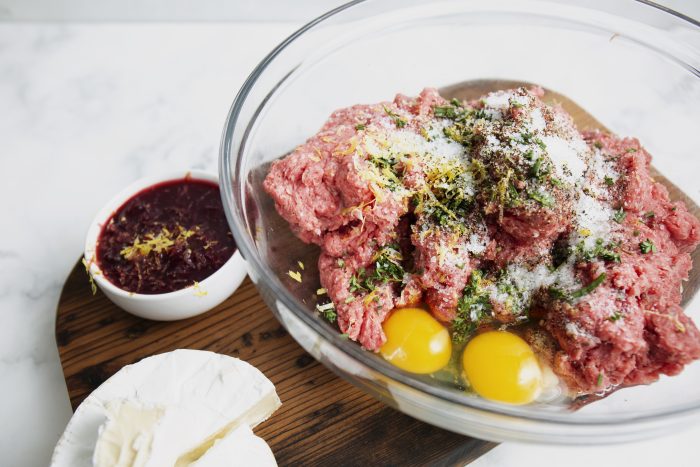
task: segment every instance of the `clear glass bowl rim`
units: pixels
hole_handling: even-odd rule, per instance
[[[290,311],[320,337],[361,365],[383,375],[389,379],[418,391],[426,396],[438,398],[446,402],[456,404],[467,410],[546,423],[575,426],[608,426],[651,423],[681,415],[700,415],[700,402],[680,404],[670,409],[658,409],[617,415],[613,418],[603,414],[587,414],[583,416],[571,417],[569,413],[535,412],[516,406],[502,404],[475,397],[458,397],[455,393],[416,379],[411,375],[383,361],[366,357],[367,352],[355,343],[341,338],[338,332],[323,326],[319,319],[306,311],[286,290],[275,274],[258,255],[253,240],[249,235],[243,217],[245,180],[240,179],[243,163],[241,150],[236,154],[234,165],[229,156],[235,129],[242,108],[252,89],[270,64],[294,42],[308,32],[340,13],[371,0],[353,0],[321,15],[294,32],[273,49],[253,70],[239,90],[229,110],[220,141],[219,170],[221,193],[227,218],[238,247],[252,270],[259,277],[266,281],[266,286],[272,289],[275,296]],[[648,0],[632,0],[636,3],[652,7],[664,14],[672,15],[695,28],[700,28],[700,21]],[[245,146],[251,122],[245,122],[246,131],[240,145]],[[256,112],[251,121],[259,117]],[[269,92],[275,93],[276,87]]]

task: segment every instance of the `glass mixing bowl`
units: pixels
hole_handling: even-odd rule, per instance
[[[259,64],[236,96],[223,131],[220,173],[225,209],[239,248],[249,264],[250,275],[269,307],[292,335],[311,355],[341,376],[395,408],[424,421],[457,432],[495,441],[512,440],[557,443],[612,443],[654,436],[700,419],[700,364],[689,365],[679,377],[663,378],[655,384],[625,389],[576,410],[562,404],[513,406],[491,402],[425,376],[408,374],[340,336],[338,330],[316,314],[314,293],[318,287],[317,248],[298,241],[278,214],[262,186],[270,161],[279,158],[314,134],[333,110],[354,104],[391,100],[397,92],[415,96],[424,86],[443,87],[462,81],[489,78],[530,81],[569,97],[617,134],[637,136],[655,157],[654,164],[662,173],[697,201],[696,177],[700,168],[695,139],[700,125],[700,23],[646,1],[589,1],[582,7],[575,1],[535,1],[467,0],[443,1],[370,0],[349,3],[309,23],[284,41]],[[301,285],[286,274],[299,269],[298,260],[305,264]],[[691,300],[686,309],[696,309],[698,300]]]

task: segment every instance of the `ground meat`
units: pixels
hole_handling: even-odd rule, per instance
[[[580,133],[564,110],[541,103],[542,89],[519,89],[492,93],[472,103],[447,103],[434,89],[426,89],[416,98],[399,95],[392,102],[354,106],[334,112],[318,133],[281,160],[274,162],[263,185],[298,238],[320,246],[319,277],[336,309],[339,329],[367,349],[377,351],[386,340],[381,325],[393,308],[425,302],[437,319],[449,324],[458,316],[464,330],[525,324],[524,336],[574,393],[598,393],[617,386],[648,383],[662,374],[677,374],[685,364],[700,357],[700,333],[680,307],[682,281],[687,279],[692,263],[689,254],[700,241],[700,223],[681,202],[671,203],[666,188],[649,177],[650,156],[636,140],[595,132]]]
[[[605,271],[607,277],[605,283],[574,306],[559,302],[551,303],[541,325],[555,337],[558,349],[550,353],[555,372],[566,380],[569,387],[581,393],[601,392],[614,386],[644,384],[657,380],[660,374],[675,375],[686,364],[700,357],[700,334],[692,320],[685,315],[679,305],[681,298],[680,284],[687,279],[692,263],[688,252],[698,244],[700,223],[681,203],[670,203],[666,188],[652,180],[648,173],[650,158],[635,139],[622,139],[598,133],[586,133],[587,140],[618,160],[618,171],[627,175],[620,182],[619,198],[626,214],[621,223],[621,262],[592,265],[587,272],[590,280]],[[649,240],[655,249],[644,253],[639,245]]]

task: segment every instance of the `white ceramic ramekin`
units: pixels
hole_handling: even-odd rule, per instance
[[[231,258],[219,269],[198,284],[198,288],[190,287],[172,292],[160,294],[141,294],[129,292],[119,288],[104,277],[96,260],[96,247],[103,226],[112,216],[114,212],[133,196],[146,188],[167,181],[188,178],[208,181],[218,185],[218,178],[215,174],[194,170],[173,172],[162,175],[143,178],[128,186],[109,201],[99,212],[94,219],[88,231],[85,246],[84,255],[90,274],[102,292],[115,304],[126,311],[144,318],[166,321],[187,318],[203,313],[220,304],[236,290],[246,276],[246,264],[237,247]]]

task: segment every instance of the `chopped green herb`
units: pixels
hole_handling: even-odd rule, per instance
[[[629,148],[625,151],[628,153],[633,153],[639,151],[635,148]]]
[[[606,273],[602,273],[587,285],[575,291],[568,293],[561,289],[554,287],[550,287],[548,291],[551,298],[570,302],[589,294],[605,281]]]
[[[604,183],[608,186],[613,186],[615,182],[615,181],[612,177],[608,176],[605,176],[604,179]]]
[[[349,339],[349,335],[346,333],[342,333],[344,334],[340,334],[339,337],[344,340],[348,340]]]
[[[391,117],[395,124],[398,128],[402,128],[406,126],[407,125],[407,121],[399,116],[399,115],[389,109],[385,106],[384,105],[384,110],[386,114],[390,117]]]
[[[345,267],[345,261],[341,258],[340,257],[337,261],[337,263],[338,267],[343,268]]]
[[[331,302],[321,305],[317,305],[316,308],[320,315],[324,317],[327,320],[332,323],[336,321],[337,317],[334,304]]]
[[[603,373],[599,373],[597,380],[597,386],[601,386],[603,382]]]
[[[651,240],[647,238],[647,239],[639,243],[640,250],[642,254],[646,254],[655,252],[657,251],[655,246]]]
[[[655,217],[655,213],[652,211],[646,211],[648,212],[644,213],[644,217],[650,219]]]
[[[482,320],[486,319],[490,316],[491,306],[489,298],[489,294],[483,283],[483,273],[479,270],[473,270],[468,283],[464,289],[462,297],[459,299],[457,307],[457,314],[452,324],[453,330],[453,340],[457,343],[464,342],[470,335],[474,333]]]
[[[533,191],[528,193],[528,196],[532,199],[538,202],[542,205],[546,207],[554,207],[554,199],[547,193],[539,191]]]
[[[570,296],[573,300],[584,296],[589,294],[599,286],[603,283],[606,278],[606,273],[602,273],[590,283],[586,286],[578,290],[571,293]]]
[[[357,124],[356,126],[355,124],[355,129],[359,131],[363,130],[367,127],[366,126],[365,124]]]
[[[590,249],[586,249],[584,241],[579,242],[576,248],[577,253],[580,260],[588,262],[598,259],[610,262],[620,263],[621,259],[620,254],[616,251],[620,246],[620,244],[616,242],[611,242],[606,245],[602,238],[597,238],[594,247]]]
[[[403,259],[400,252],[392,245],[384,247],[374,255],[373,271],[369,275],[364,268],[360,268],[350,279],[349,288],[349,292],[372,292],[379,286],[391,282],[398,283],[402,281],[405,273],[401,263]]]
[[[435,117],[442,118],[456,119],[457,114],[456,110],[454,106],[436,106],[433,108]]]
[[[615,311],[608,319],[609,321],[614,322],[615,322],[621,319],[622,317],[622,313],[619,311]]]
[[[598,149],[602,149],[603,147],[602,143],[599,141],[595,141],[594,143],[594,147]]]
[[[569,297],[567,293],[563,290],[559,288],[555,287],[549,287],[548,291],[551,298],[558,300],[560,300],[569,301]]]
[[[618,210],[614,211],[613,218],[613,220],[619,224],[620,224],[624,221],[626,217],[626,213],[622,207],[621,206]]]
[[[541,174],[540,175],[540,171],[542,164],[542,158],[537,158],[530,169],[529,174],[532,178],[539,178]]]

